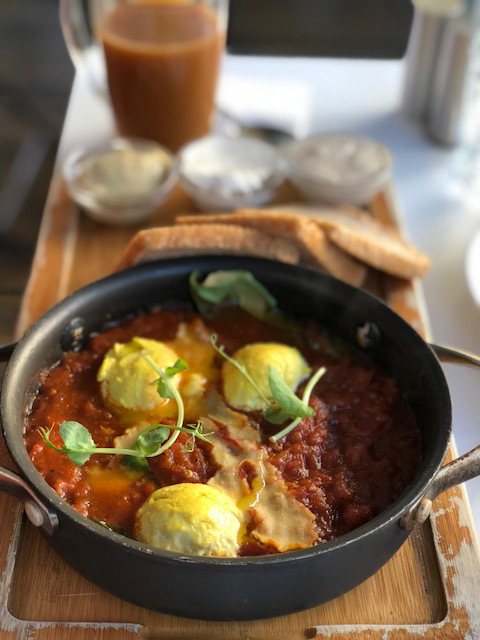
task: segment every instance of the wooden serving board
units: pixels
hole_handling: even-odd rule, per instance
[[[480,557],[464,488],[456,488],[441,495],[436,501],[431,519],[415,530],[397,554],[376,574],[357,588],[331,602],[297,614],[253,622],[207,622],[159,614],[125,602],[103,591],[76,573],[53,552],[44,538],[23,516],[22,510],[13,499],[1,494],[2,532],[0,543],[0,638],[38,640],[133,640],[138,637],[166,640],[208,640],[212,639],[247,640],[296,640],[302,638],[328,638],[332,640],[447,640],[480,638]],[[53,179],[44,215],[31,275],[18,322],[18,337],[47,309],[70,292],[109,273],[136,229],[113,229],[88,221],[70,201],[58,172]],[[428,333],[419,284],[394,279],[372,271],[368,286],[426,337]],[[192,210],[191,202],[179,189],[148,223],[153,225],[170,223],[176,212]],[[370,206],[372,214],[387,224],[398,225],[391,189],[377,196]],[[0,462],[10,468],[12,464],[3,445]]]

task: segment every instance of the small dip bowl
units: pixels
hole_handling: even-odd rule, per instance
[[[342,203],[360,206],[368,203],[376,193],[384,187],[391,175],[392,157],[386,146],[369,138],[332,134],[314,136],[284,146],[284,152],[288,163],[291,181],[304,198],[311,201],[336,204]]]
[[[260,206],[271,201],[277,188],[286,178],[286,163],[274,146],[260,140],[248,137],[228,138],[212,135],[201,138],[186,145],[179,152],[180,183],[192,198],[199,209],[211,211],[227,211],[242,207],[251,207]]]
[[[64,166],[64,176],[70,195],[89,217],[100,223],[118,226],[127,226],[140,222],[149,216],[171,191],[177,180],[177,170],[175,158],[167,149],[152,141],[139,139],[116,138],[104,144],[72,153],[67,159]]]

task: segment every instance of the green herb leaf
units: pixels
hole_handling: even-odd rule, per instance
[[[146,457],[143,456],[124,455],[121,461],[121,464],[126,467],[136,471],[144,472],[149,469],[149,465]],[[138,436],[137,439],[131,446],[132,451],[138,451],[141,453],[139,449],[138,442]],[[139,435],[144,432],[142,431]]]
[[[228,302],[237,304],[244,311],[260,319],[266,319],[271,311],[277,306],[276,300],[270,293],[250,272],[242,270],[234,270],[224,271],[220,270],[209,273],[201,284],[199,280],[199,272],[192,272],[189,279],[191,293],[197,307],[203,315],[211,314],[215,307]]]
[[[265,420],[273,424],[277,424],[279,425],[284,423],[290,416],[286,412],[282,410],[278,404],[273,404],[263,412],[263,416]]]
[[[320,367],[310,379],[305,387],[302,397],[302,403],[306,405],[312,412],[312,413],[308,415],[312,415],[313,411],[308,405],[312,391],[314,387],[327,370],[324,367]],[[303,417],[298,416],[287,425],[279,432],[268,439],[274,443],[292,431],[301,421]]]
[[[184,360],[179,358],[177,360],[173,366],[168,367],[165,369],[165,373],[168,377],[172,377],[178,373],[184,371],[188,369],[188,365]]]
[[[130,455],[124,455],[121,461],[122,465],[128,468],[136,471],[143,472],[148,471],[149,467],[148,460],[144,457],[137,457]]]
[[[59,428],[59,433],[63,443],[63,447],[59,448],[52,443],[50,436],[53,428],[47,429],[40,428],[39,431],[47,445],[54,450],[68,456],[71,461],[78,466],[82,465],[89,459],[91,454],[95,451],[96,446],[89,431],[79,423],[75,421],[62,422]]]
[[[96,447],[95,443],[89,431],[81,424],[75,421],[68,421],[60,423],[59,432],[64,444],[65,448],[70,449],[91,451],[91,449]]]
[[[152,358],[148,354],[143,356],[144,358],[152,367],[158,373],[159,377],[155,382],[157,385],[157,391],[160,396],[167,399],[174,398],[178,401],[179,396],[178,391],[171,381],[171,378],[177,374],[188,369],[187,363],[183,360],[179,358],[173,365],[165,369],[159,368]],[[183,404],[180,397],[180,402]]]
[[[159,446],[163,444],[168,438],[170,434],[170,429],[166,426],[155,424],[144,429],[139,435],[134,447],[138,449],[144,456],[150,456],[158,450]]]
[[[270,366],[269,371],[269,384],[272,394],[279,406],[279,408],[287,417],[294,418],[300,417],[301,418],[313,415],[313,410],[298,397],[287,384],[283,377],[275,367]]]

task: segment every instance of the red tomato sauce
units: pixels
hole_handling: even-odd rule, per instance
[[[314,371],[324,365],[327,370],[314,389],[310,402],[315,414],[305,419],[287,436],[273,444],[267,438],[280,428],[264,421],[259,412],[249,413],[249,421],[259,429],[268,461],[276,467],[291,493],[313,513],[320,542],[346,533],[368,521],[397,499],[412,481],[420,464],[420,434],[411,411],[393,379],[361,354],[348,350],[311,322],[295,334],[286,329],[268,325],[235,309],[224,309],[214,320],[205,321],[206,331],[218,333],[218,342],[230,353],[250,342],[275,341],[297,346]],[[98,447],[112,447],[114,438],[124,433],[125,425],[104,403],[96,376],[104,355],[115,342],[126,342],[137,336],[166,341],[174,339],[179,324],[199,317],[195,311],[183,309],[155,311],[136,316],[91,338],[82,351],[66,353],[58,365],[42,373],[38,392],[27,420],[25,442],[33,464],[59,496],[80,513],[131,536],[136,512],[149,495],[159,487],[182,482],[207,482],[217,470],[209,444],[197,439],[193,451],[186,450],[187,434],[181,434],[173,446],[157,457],[148,459],[149,468],[145,471],[131,469],[122,464],[120,456],[95,454],[83,467],[76,466],[68,457],[49,448],[38,432],[39,427],[52,427],[51,440],[58,446],[62,445],[58,430],[59,424],[66,420],[75,420],[87,427]],[[240,555],[271,554],[274,550],[251,540],[240,549]],[[251,471],[247,464],[237,470],[247,479]],[[104,470],[108,470],[108,482],[104,482]],[[297,344],[298,334],[304,339]],[[227,432],[220,437],[230,438]]]

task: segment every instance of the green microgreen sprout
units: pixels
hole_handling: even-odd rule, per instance
[[[258,281],[251,272],[243,270],[218,270],[209,273],[200,283],[200,274],[196,271],[191,272],[189,279],[190,292],[196,307],[203,317],[212,317],[223,306],[232,304],[239,308],[246,313],[272,326],[288,331],[298,345],[305,343],[304,337],[296,322],[283,315],[277,304],[277,300],[262,283]]]
[[[210,337],[211,344],[218,353],[225,359],[238,369],[242,374],[248,381],[252,386],[264,402],[265,404],[270,405],[270,401],[263,392],[253,379],[244,365],[237,361],[226,353],[223,345],[217,345],[218,338],[217,334],[213,333]]]
[[[70,421],[62,422],[59,427],[59,434],[64,446],[58,447],[50,439],[53,428],[39,428],[39,432],[47,445],[55,451],[65,454],[76,466],[81,466],[87,462],[92,454],[109,454],[124,455],[127,465],[143,471],[148,465],[146,458],[154,457],[162,453],[176,441],[180,432],[186,433],[191,436],[184,447],[184,451],[193,451],[197,437],[204,441],[209,442],[208,436],[212,433],[203,433],[203,427],[199,420],[196,425],[183,426],[184,416],[184,406],[182,398],[178,390],[171,380],[175,374],[187,370],[188,366],[185,361],[178,359],[173,366],[163,369],[157,366],[150,356],[144,355],[145,359],[154,369],[159,376],[154,382],[157,386],[157,391],[162,398],[174,398],[177,404],[178,410],[176,425],[168,425],[157,423],[148,426],[141,430],[136,440],[130,448],[109,448],[97,447],[88,429],[76,421]]]
[[[272,403],[268,409],[266,409],[263,415],[266,420],[274,424],[282,424],[289,418],[301,418],[313,415],[313,409],[296,395],[287,384],[282,376],[276,368],[270,365],[269,372],[269,385],[272,392],[272,395],[276,402]]]
[[[165,369],[158,367],[154,361],[149,355],[145,355],[144,358],[156,372],[159,376],[156,382],[157,386],[157,391],[160,396],[164,398],[171,398],[175,399],[178,409],[177,422],[170,436],[163,445],[159,447],[155,455],[158,455],[171,446],[175,442],[179,435],[184,419],[184,407],[183,400],[177,388],[173,383],[171,379],[178,373],[185,370],[189,367],[185,361],[178,359],[173,366]]]
[[[290,415],[287,417],[294,418],[291,422],[284,427],[281,431],[269,437],[270,442],[274,443],[292,431],[306,415],[312,415],[313,411],[308,405],[309,400],[314,387],[326,371],[325,367],[320,367],[310,379],[305,387],[301,400],[302,405],[311,410],[311,413],[303,415],[297,415],[297,417]],[[286,384],[285,385],[293,395],[294,395]],[[300,399],[296,396],[297,400]]]
[[[292,420],[280,431],[268,439],[274,443],[294,429],[304,417],[313,416],[313,410],[308,404],[314,387],[327,370],[323,367],[319,368],[310,379],[305,388],[301,400],[290,388],[279,371],[273,366],[269,366],[269,384],[273,400],[268,399],[251,376],[246,367],[227,354],[223,345],[218,345],[218,334],[212,334],[209,339],[216,351],[239,370],[257,392],[267,406],[263,413],[264,419],[273,424],[283,424],[287,419]]]
[[[249,272],[244,270],[218,270],[208,274],[202,282],[199,281],[199,273],[195,271],[191,273],[189,280],[190,291],[197,307],[202,315],[208,315],[218,306],[224,303],[234,303],[243,310],[253,316],[262,320],[269,320],[272,313],[276,310],[277,302],[270,292]]]
[[[50,437],[53,427],[48,429],[41,427],[39,431],[46,444],[52,449],[60,453],[64,453],[73,462],[78,466],[82,466],[90,457],[94,453],[129,455],[136,457],[145,457],[145,453],[138,449],[109,448],[97,447],[89,431],[82,425],[75,421],[67,421],[61,423],[59,427],[59,433],[63,443],[63,447],[58,447],[51,441]]]

